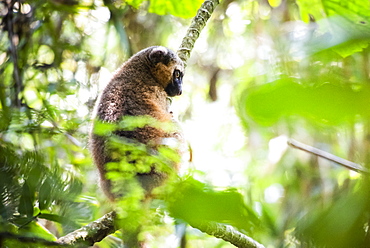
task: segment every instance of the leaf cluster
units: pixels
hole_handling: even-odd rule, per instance
[[[367,191],[368,179],[365,175],[354,175],[340,167],[312,156],[294,151],[286,146],[287,138],[294,138],[350,160],[355,160],[366,167],[370,164],[367,152],[368,123],[369,69],[369,14],[363,9],[370,9],[369,1],[346,2],[333,0],[313,1],[298,0],[296,6],[280,3],[289,9],[278,23],[284,27],[275,31],[276,25],[260,22],[269,32],[269,48],[272,56],[257,58],[258,64],[264,68],[261,73],[253,73],[253,63],[244,66],[239,72],[245,76],[238,86],[235,104],[240,118],[248,134],[258,136],[259,140],[269,144],[265,157],[269,166],[264,166],[256,176],[256,170],[262,164],[253,158],[248,171],[250,180],[257,186],[250,190],[253,198],[261,204],[261,221],[270,232],[268,240],[274,240],[276,246],[287,247],[367,247],[368,233],[367,229],[369,212]],[[275,18],[280,14],[277,8],[271,7],[271,18]],[[254,154],[262,151],[253,147],[249,147]],[[273,191],[280,198],[274,199],[269,194]],[[276,161],[270,158],[275,151],[278,158]],[[250,71],[250,75],[245,75],[245,70]]]

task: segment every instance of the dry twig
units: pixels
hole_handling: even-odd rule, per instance
[[[292,147],[312,154],[336,163],[349,169],[355,171],[359,173],[369,174],[370,172],[365,168],[360,165],[355,163],[339,157],[327,152],[311,146],[304,144],[293,139],[288,140],[288,145],[292,146]]]

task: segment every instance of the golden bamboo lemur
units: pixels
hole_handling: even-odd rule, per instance
[[[184,65],[180,58],[172,51],[164,47],[158,46],[154,46],[143,50],[134,55],[126,62],[122,66],[115,74],[100,96],[95,107],[96,120],[107,123],[119,123],[126,116],[148,116],[153,118],[160,123],[172,123],[172,115],[168,109],[168,98],[182,94],[182,81],[184,70]],[[94,126],[90,136],[90,147],[94,161],[99,170],[101,178],[101,186],[108,197],[112,200],[116,197],[111,190],[111,182],[106,177],[106,164],[114,161],[110,150],[108,144],[109,137],[99,135],[94,132]],[[160,144],[164,138],[173,137],[178,138],[178,134],[174,132],[167,132],[161,129],[146,125],[146,126],[130,130],[117,130],[113,132],[115,136],[127,138],[146,145],[154,149]],[[149,173],[138,173],[136,177],[146,192],[150,192],[155,187],[159,186],[167,176],[163,173],[159,172],[153,167]]]

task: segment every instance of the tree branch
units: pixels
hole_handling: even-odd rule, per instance
[[[116,213],[113,211],[108,213],[96,221],[92,222],[87,225],[64,236],[59,238],[57,242],[61,244],[74,245],[74,247],[83,246],[87,246],[85,245],[92,246],[96,242],[100,241],[110,234],[114,233],[117,229],[115,223],[116,217]]]
[[[336,156],[332,154],[314,147],[301,143],[293,139],[288,140],[288,145],[292,146],[292,147],[312,154],[328,160],[334,162],[347,168],[348,169],[355,171],[359,173],[363,173],[368,175],[370,174],[369,170],[368,170],[360,165],[342,158]]]
[[[193,19],[191,24],[188,29],[186,34],[182,41],[182,42],[177,52],[178,56],[181,58],[186,66],[187,61],[194,46],[195,42],[198,38],[206,23],[211,16],[215,8],[219,4],[219,0],[205,0],[201,6],[198,10],[196,15]]]
[[[231,226],[218,223],[214,222],[201,222],[203,223],[189,224],[195,228],[199,229],[201,231],[217,238],[220,238],[240,248],[264,248],[264,246],[251,238],[241,233],[235,229]]]
[[[116,213],[113,211],[93,222],[58,239],[57,241],[59,244],[72,245],[75,247],[82,247],[87,245],[92,246],[96,242],[98,242],[110,234],[114,233],[118,229],[115,223],[117,217]],[[200,223],[192,223],[191,226],[214,237],[222,239],[240,248],[264,248],[264,246],[260,244],[256,241],[249,237],[241,233],[235,229],[231,226],[218,223],[214,222],[204,222]]]

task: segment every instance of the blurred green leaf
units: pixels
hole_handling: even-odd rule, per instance
[[[200,221],[214,221],[233,225],[248,232],[252,230],[259,225],[259,221],[253,210],[244,203],[243,197],[240,193],[233,189],[217,190],[191,178],[190,178],[173,185],[174,189],[170,193],[168,200],[168,207],[170,212],[173,217],[182,219],[190,223]]]
[[[281,0],[268,0],[268,4],[269,3],[271,7],[275,8],[279,6],[281,4]]]
[[[32,221],[25,226],[20,229],[19,230],[19,234],[23,236],[30,237],[41,238],[45,240],[53,241],[57,240],[56,236],[55,236],[48,230],[45,227],[38,223],[34,221]]]
[[[297,233],[304,240],[312,242],[318,247],[338,248],[355,247],[366,247],[367,241],[363,238],[366,233],[364,228],[367,224],[367,219],[370,212],[370,208],[368,184],[364,183],[361,187],[357,189],[353,192],[349,191],[343,191],[332,204],[325,208],[318,208],[314,209],[304,218],[300,222],[298,226]]]
[[[327,33],[325,34],[326,38],[326,45],[331,48],[336,52],[343,57],[347,57],[357,52],[361,51],[369,45],[370,39],[370,15],[362,18],[358,17],[353,17],[346,15],[340,15],[338,16],[334,16],[322,21],[324,29]]]
[[[128,0],[124,2],[126,2],[126,3],[134,7],[135,8],[139,8],[140,6],[144,1],[145,0]]]
[[[370,14],[368,10],[370,7],[369,1],[363,0],[344,1],[338,0],[314,0],[312,1],[308,0],[297,0],[297,3],[300,9],[303,20],[309,21],[308,16],[310,13],[317,20],[331,16],[338,15],[346,16],[349,20],[353,21],[354,24],[364,20],[365,23],[369,20]]]
[[[42,160],[39,155],[34,152],[30,153],[29,152],[25,154],[25,159],[27,159],[26,164],[29,166],[30,170],[27,181],[31,192],[35,192],[40,181],[45,174],[47,170],[42,164]]]
[[[23,184],[22,191],[22,192],[19,203],[18,210],[21,215],[25,215],[29,218],[33,217],[33,212],[34,208],[33,203],[34,205],[34,196],[35,192],[33,191],[31,192],[28,184],[27,181]]]
[[[170,14],[183,18],[190,18],[195,16],[198,9],[203,2],[203,0],[196,0],[194,1],[190,0],[176,1],[170,0],[172,1],[166,0],[151,0],[150,2],[149,11],[160,15]]]
[[[55,222],[67,225],[75,227],[80,227],[75,222],[68,218],[64,216],[56,215],[58,214],[52,214],[42,213],[38,215],[38,218],[43,219],[49,220]]]
[[[313,84],[312,82],[305,82],[299,83],[294,78],[284,78],[259,86],[246,88],[240,96],[240,103],[243,109],[241,115],[246,121],[251,119],[262,125],[272,125],[281,119],[293,116],[298,116],[321,123],[332,125],[339,125],[344,123],[353,122],[359,117],[364,118],[370,117],[370,86],[366,85],[345,84],[341,85],[337,83],[325,82],[320,85]]]
[[[368,46],[370,41],[370,12],[369,14],[370,5],[369,1],[361,0],[350,1],[330,0],[317,1],[297,0],[303,21],[309,22],[310,20],[309,16],[319,23],[318,33],[323,33],[323,35],[317,39],[324,38],[319,43],[318,40],[314,39],[309,49],[314,50],[321,50],[327,48],[331,48],[343,57],[346,57],[362,50]],[[317,46],[324,46],[320,48]]]
[[[103,136],[110,135],[115,129],[116,131],[116,126],[115,124],[98,121],[95,121],[94,124],[94,134]]]
[[[333,50],[338,53],[338,54],[344,58],[349,56],[357,52],[361,52],[364,48],[368,47],[369,43],[369,39],[365,39],[367,40],[357,40],[346,42],[337,46],[333,47]]]
[[[52,188],[53,188],[51,179],[50,178],[46,178],[40,187],[38,196],[39,206],[40,210],[44,210],[48,208],[50,206],[53,199],[54,198],[50,197],[52,193]]]
[[[152,0],[150,1],[149,12],[151,12],[160,15],[165,15],[170,14],[178,17],[185,18],[190,18],[195,16],[198,9],[203,2],[203,0],[197,0],[193,1],[189,0],[178,1],[170,0]],[[145,1],[141,0],[130,0],[126,2],[136,8],[137,8]]]

